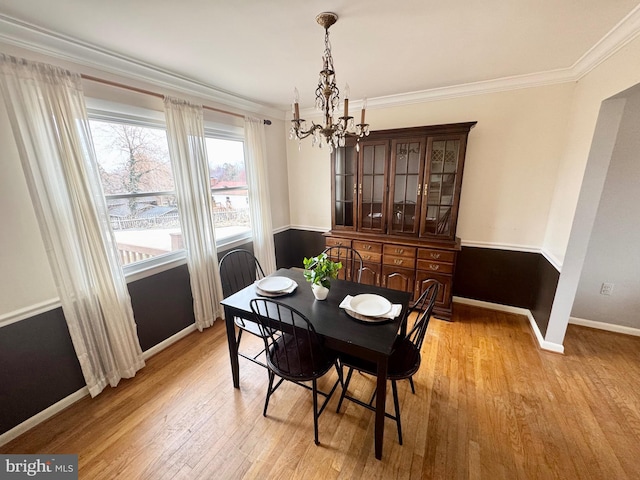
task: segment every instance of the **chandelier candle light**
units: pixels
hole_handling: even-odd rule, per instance
[[[335,23],[338,18],[337,14],[330,12],[322,12],[316,18],[317,23],[325,29],[325,49],[323,57],[323,68],[320,72],[318,85],[315,92],[316,96],[316,107],[324,113],[324,125],[320,125],[313,122],[311,127],[307,130],[305,120],[300,118],[299,109],[299,96],[297,87],[294,91],[293,118],[289,138],[300,140],[312,135],[312,145],[317,145],[322,149],[322,134],[331,151],[338,147],[344,146],[346,137],[355,137],[358,141],[365,136],[369,135],[369,125],[365,123],[366,97],[363,101],[360,124],[354,125],[354,118],[349,115],[349,86],[345,85],[345,97],[343,103],[343,115],[334,123],[334,112],[338,107],[340,101],[339,92],[335,82],[335,74],[329,39],[329,27]],[[358,150],[359,145],[355,144]]]

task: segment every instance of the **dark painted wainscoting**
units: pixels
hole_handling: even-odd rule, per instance
[[[550,313],[560,273],[542,254],[474,247],[463,247],[458,257],[453,292],[455,296],[484,301],[504,305],[525,308],[530,310],[543,337],[546,333]]]
[[[85,386],[84,379],[71,340],[61,307],[0,328],[0,435]]]
[[[534,304],[530,309],[538,327],[543,337],[545,336],[547,331],[551,310],[557,287],[560,273],[544,256],[540,255],[538,269],[538,274],[537,295]]]
[[[529,308],[533,306],[537,288],[537,269],[540,255],[536,253],[519,252],[513,251],[471,247],[463,247],[458,256],[454,287],[454,295],[467,298],[516,307]]]
[[[81,389],[85,384],[61,308],[50,311],[0,328],[0,434],[4,433],[45,409]],[[145,351],[194,323],[193,307],[187,266],[183,265],[128,284],[141,347]]]
[[[183,265],[128,284],[134,314],[138,328],[138,335],[142,350],[146,351],[189,326],[195,323],[189,273],[187,266]]]
[[[278,268],[303,267],[303,258],[317,255],[323,251],[325,247],[325,239],[322,232],[308,231],[295,229],[291,229],[274,235],[274,240],[276,255],[276,260]]]
[[[550,312],[559,276],[559,272],[553,267],[543,255],[536,253],[474,247],[463,247],[458,257],[453,294],[456,296],[503,305],[530,309],[543,336],[546,332]],[[316,255],[324,249],[325,241],[322,233],[295,229],[291,229],[275,235],[276,253],[279,267],[302,266],[302,257]]]

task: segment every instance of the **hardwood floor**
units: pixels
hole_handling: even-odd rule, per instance
[[[415,379],[415,396],[405,381],[399,387],[405,446],[398,445],[395,423],[387,419],[382,462],[374,458],[373,438],[374,414],[348,401],[336,415],[337,394],[319,420],[321,446],[314,446],[311,397],[308,390],[286,383],[272,396],[267,419],[261,415],[268,378],[265,370],[241,358],[241,390],[233,390],[223,321],[204,332],[192,334],[150,359],[140,374],[93,399],[84,399],[0,449],[1,453],[79,453],[80,479],[153,479],[318,478],[323,480],[352,478],[515,479],[638,479],[640,470],[640,339],[569,325],[563,356],[539,350],[525,317],[457,304],[453,323],[432,319],[423,348],[423,364]],[[374,387],[374,379],[355,373],[350,392],[368,399]]]

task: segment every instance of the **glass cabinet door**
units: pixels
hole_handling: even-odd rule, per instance
[[[334,181],[332,186],[334,189],[334,202],[332,214],[333,216],[333,225],[340,229],[351,230],[355,229],[356,205],[355,203],[357,187],[356,169],[357,153],[354,146],[344,146],[336,149],[333,156],[334,161],[333,166],[333,173]]]
[[[386,176],[388,144],[387,140],[380,142],[361,142],[360,147],[360,161],[358,189],[359,213],[358,218],[360,231],[384,233],[386,216],[385,200],[386,196]]]
[[[425,190],[423,194],[423,218],[420,236],[435,236],[443,238],[452,238],[455,234],[455,226],[457,214],[457,207],[456,189],[461,179],[459,174],[461,149],[464,148],[463,140],[459,135],[441,138],[430,138],[428,143],[427,168],[425,176]]]
[[[389,219],[389,233],[417,235],[420,223],[420,203],[422,188],[425,140],[419,139],[396,140],[392,141],[391,156],[390,190]]]

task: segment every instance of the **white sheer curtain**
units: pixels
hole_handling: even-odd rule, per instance
[[[267,275],[276,271],[275,249],[274,244],[269,191],[268,172],[264,123],[261,119],[245,117],[245,153],[250,206],[254,253]]]
[[[72,341],[91,395],[96,396],[107,385],[116,386],[121,378],[131,377],[144,365],[126,282],[116,254],[115,240],[109,225],[107,211],[94,153],[79,75],[48,65],[31,62],[0,54],[0,83],[32,200]]]
[[[223,317],[219,301],[223,298],[220,280],[214,230],[208,160],[207,161],[202,108],[177,99],[166,97],[164,102],[169,149],[176,187],[182,230],[187,256],[197,329],[201,331],[205,328],[211,326],[217,317]]]

